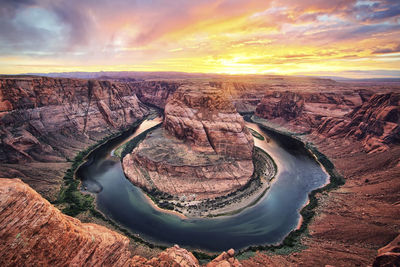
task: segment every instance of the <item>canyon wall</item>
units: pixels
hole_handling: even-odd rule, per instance
[[[244,159],[251,160],[254,143],[252,136],[245,126],[243,119],[236,111],[226,94],[218,89],[207,84],[183,85],[169,100],[165,108],[165,117],[163,125],[167,132],[182,140],[190,143],[193,149],[204,151],[214,151],[218,154],[238,159]]]
[[[129,239],[102,226],[90,223],[82,223],[77,219],[63,214],[22,181],[18,179],[2,179],[0,185],[0,266],[7,266],[144,266],[175,266],[200,267],[199,261],[185,249],[175,246],[167,249],[151,259],[131,254],[129,247]],[[233,266],[237,267],[242,265],[234,257],[234,250],[223,253],[206,266]]]
[[[375,152],[388,149],[388,145],[400,143],[400,93],[374,94],[371,96],[362,92],[356,92],[352,94],[314,93],[275,92],[271,94],[265,95],[256,108],[256,115],[277,124],[285,124],[304,131],[313,132],[331,138],[353,138],[362,142],[363,147],[366,152]]]
[[[157,108],[164,109],[167,100],[170,95],[172,95],[183,82],[184,81],[177,81],[171,80],[169,81],[152,81],[130,82],[128,85],[141,101],[146,104],[157,107]]]
[[[226,195],[245,185],[253,173],[252,155],[254,143],[252,135],[245,126],[243,118],[236,111],[234,107],[221,90],[202,83],[189,83],[181,86],[168,100],[165,107],[165,116],[162,128],[154,131],[129,154],[123,160],[123,166],[126,176],[135,184],[150,190],[155,189],[175,196],[184,197],[188,199],[203,199]]]
[[[41,193],[49,197],[54,196],[58,190],[63,172],[69,165],[67,161],[72,160],[78,152],[106,137],[130,126],[148,113],[148,108],[141,103],[128,85],[103,81],[72,79],[60,79],[40,77],[11,77],[0,79],[0,177],[20,177]]]
[[[0,240],[0,266],[64,266],[68,265],[83,266],[98,266],[102,265],[115,266],[129,266],[130,259],[129,242],[127,238],[104,227],[94,224],[84,224],[76,219],[63,214],[28,186],[18,179],[1,179],[0,188]]]
[[[277,78],[267,82],[229,81],[212,82],[226,91],[239,112],[255,111],[258,104],[257,114],[279,127],[310,135],[300,135],[306,141],[312,142],[322,152],[330,158],[338,170],[346,179],[346,185],[327,194],[317,194],[318,204],[317,215],[309,227],[309,234],[302,239],[305,249],[288,255],[274,255],[258,252],[255,256],[243,261],[244,265],[255,266],[261,264],[272,266],[310,265],[321,266],[328,264],[341,266],[370,265],[375,257],[377,249],[387,244],[398,235],[399,203],[400,147],[398,143],[398,98],[399,86],[383,84],[344,84],[325,80],[308,83],[303,80],[296,86],[296,79],[288,83],[284,78]],[[148,111],[135,96],[135,92],[145,102],[162,108],[178,85],[168,86],[170,82],[152,81],[147,83],[147,90],[140,87],[141,82],[116,83],[73,79],[54,79],[38,77],[9,77],[0,79],[0,148],[1,152],[0,177],[20,177],[45,197],[57,193],[65,170],[70,167],[69,159],[83,149],[141,117]],[[53,236],[53,231],[46,230],[47,224],[41,229],[36,228],[35,222],[41,222],[42,208],[51,206],[38,200],[34,206],[23,196],[30,196],[32,190],[23,189],[17,180],[11,181],[15,185],[7,185],[6,179],[2,179],[0,199],[1,204],[0,211],[1,257],[22,264],[27,261],[41,265],[53,265],[47,258],[63,264],[66,259],[57,259],[56,254],[61,255],[64,250]],[[125,238],[92,225],[83,224],[75,237],[71,238],[68,228],[65,232],[72,242],[80,241],[85,249],[78,252],[80,258],[92,263],[96,259],[89,259],[88,253],[94,253],[109,262],[123,262],[127,259]],[[398,260],[397,241],[378,253],[377,261]],[[76,220],[52,211],[57,219],[63,218],[50,226],[62,228],[64,224],[74,227],[79,224]],[[135,255],[130,262],[135,266],[143,266],[143,263],[160,265],[160,256],[150,260]],[[172,248],[161,258],[179,259],[176,263],[189,256]],[[107,244],[110,240],[119,244],[115,255],[109,255]],[[39,246],[42,238],[47,246],[41,248],[47,255],[41,254],[39,249],[31,246]],[[25,210],[19,199],[24,199],[31,210]],[[11,193],[12,189],[5,190],[2,186],[19,189],[18,193]],[[93,238],[87,232],[95,232],[93,248],[89,245]],[[165,131],[163,138],[170,138],[174,135]],[[36,255],[26,252],[38,249]],[[175,142],[186,143],[174,137]],[[54,247],[59,251],[48,251]],[[163,152],[171,154],[170,149]],[[98,96],[92,95],[93,89]],[[15,199],[6,197],[11,194]],[[13,229],[14,225],[20,232]]]

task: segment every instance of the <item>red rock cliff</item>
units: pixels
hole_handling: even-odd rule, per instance
[[[148,189],[154,189],[174,195],[191,199],[198,199],[211,198],[228,194],[245,185],[253,173],[252,152],[254,144],[252,136],[245,126],[242,118],[229,101],[218,89],[202,84],[187,84],[178,89],[173,96],[169,98],[165,108],[165,116],[163,128],[154,131],[129,154],[123,160],[123,166],[126,176],[135,184]]]
[[[127,238],[104,227],[93,224],[84,224],[76,219],[63,214],[37,193],[18,179],[1,179],[0,188],[0,266],[63,266],[67,265],[84,266],[98,266],[102,265],[115,266],[128,266],[131,259],[128,248],[129,242]]]
[[[73,159],[78,152],[119,130],[128,127],[148,113],[148,108],[140,102],[128,84],[76,79],[60,79],[41,77],[19,77],[0,78],[0,177],[19,177],[28,183],[46,197],[53,198],[57,193],[62,180],[63,173],[69,166],[68,160]]]
[[[204,84],[198,85],[187,85],[181,86],[168,102],[165,108],[165,113],[164,126],[167,131],[178,138],[191,143],[194,149],[209,151],[213,150],[218,154],[240,159],[251,159],[254,144],[253,137],[245,126],[243,118],[238,113],[228,98],[220,89]]]
[[[102,226],[89,223],[81,223],[79,220],[63,214],[27,185],[18,179],[8,179],[0,178],[0,266],[156,266],[175,266],[200,267],[199,261],[191,253],[176,245],[163,251],[157,256],[149,259],[139,256],[132,256],[129,250],[129,239]],[[223,253],[206,266],[242,266],[234,257],[234,252],[231,248],[227,253]]]

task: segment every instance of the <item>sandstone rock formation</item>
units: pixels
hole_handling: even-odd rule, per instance
[[[89,223],[82,223],[77,219],[64,215],[36,192],[20,180],[0,178],[0,266],[7,266],[141,266],[165,266],[200,267],[199,263],[192,253],[176,245],[163,251],[157,256],[149,259],[136,255],[132,257],[129,248],[129,239],[102,226]],[[242,266],[234,257],[234,252],[231,248],[227,253],[223,253],[206,266]]]
[[[173,81],[145,81],[141,82],[135,82],[129,83],[129,87],[131,87],[133,91],[143,103],[158,107],[159,108],[164,109],[166,103],[169,96],[173,94],[181,84],[181,82]]]
[[[343,119],[337,119],[325,118],[317,131],[324,134],[329,137],[341,136],[350,137],[354,137],[359,140],[363,141],[364,148],[366,152],[374,152],[386,150],[388,144],[400,144],[400,93],[391,93],[387,94],[375,94],[360,107],[356,109]]]
[[[242,265],[238,260],[234,258],[235,251],[232,249],[231,249],[226,252],[221,253],[221,254],[206,265],[206,267],[241,267]]]
[[[164,128],[171,134],[180,139],[192,144],[192,148],[201,151],[210,152],[215,151],[218,155],[222,155],[238,159],[251,159],[254,142],[252,136],[245,126],[242,117],[238,114],[226,95],[218,89],[205,84],[187,85],[181,86],[168,102],[165,108]]]
[[[152,266],[156,267],[161,266],[167,266],[176,267],[180,266],[185,267],[199,267],[200,265],[197,259],[193,255],[193,254],[184,249],[179,247],[176,244],[173,248],[169,248],[162,252],[156,257],[151,258],[149,260],[143,257],[137,256],[132,257],[132,266],[138,267],[147,266]]]
[[[282,94],[278,92],[275,94],[283,97],[277,98],[268,98],[264,97],[258,105],[256,109],[256,114],[261,117],[270,119],[271,118],[276,118],[280,117],[288,121],[297,118],[303,112],[304,108],[304,99],[302,95],[295,93],[290,92],[286,92]]]
[[[363,142],[363,147],[366,152],[375,152],[387,149],[387,144],[400,143],[400,103],[399,105],[400,94],[396,93],[378,94],[374,94],[369,98],[362,92],[357,95],[338,94],[326,93],[308,93],[276,92],[275,93],[266,95],[257,106],[255,115],[282,124],[286,124],[298,126],[304,131],[315,132],[318,134],[331,138],[345,137],[346,138],[354,138]]]
[[[128,127],[148,113],[148,108],[141,103],[128,85],[119,83],[111,83],[107,81],[101,81],[73,79],[60,79],[40,77],[9,77],[0,79],[0,177],[20,177],[41,193],[49,197],[56,194],[61,182],[62,172],[69,166],[65,162],[74,158],[77,152],[111,134]]]
[[[129,241],[126,237],[95,224],[84,224],[76,219],[63,214],[37,193],[18,179],[0,179],[0,266],[63,266],[67,265],[84,266],[98,266],[102,265],[113,266],[128,266],[130,262],[130,253],[128,249]]]
[[[384,247],[378,250],[378,254],[375,260],[374,259],[373,267],[385,267],[400,266],[400,235],[394,239],[394,240]]]
[[[126,175],[133,183],[150,190],[154,188],[158,190],[169,194],[192,199],[199,199],[210,198],[227,194],[245,185],[253,173],[252,152],[254,144],[250,133],[245,126],[242,118],[223,94],[214,88],[204,84],[182,85],[169,100],[165,108],[165,116],[163,128],[153,132],[130,154],[123,159],[123,165]]]
[[[312,92],[268,91],[257,106],[255,114],[260,117],[265,118],[270,120],[279,119],[285,122],[292,122],[296,124],[302,125],[306,128],[312,128],[319,125],[321,123],[321,119],[326,117],[341,118],[350,112],[356,107],[360,106],[363,101],[361,92],[344,93],[326,92]]]
[[[86,138],[97,138],[116,130],[128,126],[146,114],[147,110],[140,102],[128,86],[121,84],[113,84],[107,81],[78,80],[68,79],[54,79],[41,77],[37,78],[0,79],[0,83],[1,123],[0,130],[2,134],[0,149],[0,158],[2,162],[44,161],[71,156],[70,150],[72,146],[64,147],[65,138],[73,137],[82,140]]]

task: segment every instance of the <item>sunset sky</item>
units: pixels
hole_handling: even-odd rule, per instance
[[[0,0],[0,73],[7,74],[35,72],[99,71],[174,71],[239,74],[256,73],[294,75],[327,75],[359,78],[400,77],[400,0],[383,0],[379,1],[361,0],[262,0],[258,1],[242,0],[135,0]]]

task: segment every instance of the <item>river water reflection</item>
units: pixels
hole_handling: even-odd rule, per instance
[[[259,132],[269,140],[261,141],[255,138],[255,145],[263,149],[271,155],[278,167],[278,173],[270,189],[256,205],[249,207],[236,215],[213,218],[195,219],[183,219],[178,216],[155,209],[148,201],[141,190],[132,184],[125,178],[119,158],[113,156],[114,148],[129,137],[121,138],[109,142],[93,152],[89,157],[87,162],[81,166],[77,173],[83,185],[87,190],[97,194],[96,203],[99,210],[111,219],[134,233],[139,234],[142,239],[155,243],[169,246],[175,244],[192,249],[200,249],[212,252],[219,252],[230,248],[241,249],[251,245],[272,244],[279,243],[291,231],[297,227],[300,219],[299,211],[307,202],[309,193],[313,190],[323,186],[328,180],[328,175],[308,152],[301,146],[293,146],[287,142],[285,138],[278,134],[264,132],[255,124],[246,122],[247,126]],[[159,118],[155,120],[147,120],[136,130],[135,135],[159,123]]]

